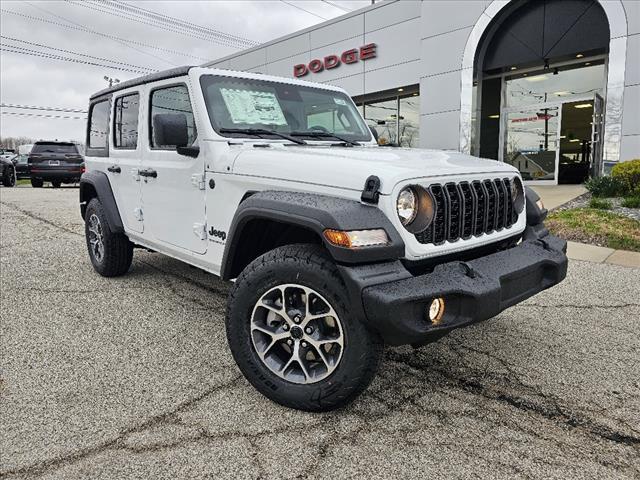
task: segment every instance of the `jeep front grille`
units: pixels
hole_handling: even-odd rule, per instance
[[[431,194],[435,203],[435,212],[434,219],[427,229],[414,235],[421,244],[442,244],[446,239],[451,242],[497,231],[510,228],[517,220],[518,216],[513,207],[511,195],[511,183],[508,178],[490,180],[441,184],[432,184],[427,189]]]

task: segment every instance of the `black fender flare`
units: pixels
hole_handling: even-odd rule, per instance
[[[334,260],[341,264],[357,264],[399,259],[405,255],[405,245],[400,235],[384,213],[376,205],[367,205],[354,200],[309,193],[277,191],[264,191],[253,194],[240,203],[233,220],[227,238],[221,266],[221,278],[228,279],[237,251],[238,239],[242,237],[244,227],[252,220],[263,219],[304,228],[316,234],[321,240]],[[385,230],[390,240],[389,244],[356,249],[350,249],[333,245],[326,240],[323,233],[325,229],[346,230],[381,229]]]
[[[90,171],[82,174],[80,181],[80,203],[81,215],[83,219],[85,218],[86,208],[89,202],[93,197],[97,197],[104,209],[111,232],[118,233],[124,233],[124,228],[110,183],[108,176],[103,172],[99,171]]]

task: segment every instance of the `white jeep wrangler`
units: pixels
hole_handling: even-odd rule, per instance
[[[269,76],[186,66],[129,81],[94,94],[90,100],[85,172],[81,179],[80,202],[89,256],[96,271],[105,277],[123,275],[130,269],[134,247],[141,247],[165,254],[234,282],[227,306],[226,331],[232,354],[244,376],[264,395],[288,407],[316,411],[333,409],[350,401],[368,386],[379,364],[384,343],[420,345],[437,339],[456,328],[493,317],[501,311],[561,281],[567,273],[566,242],[549,234],[542,222],[547,214],[533,190],[525,189],[517,171],[510,165],[451,152],[380,147],[349,96],[340,88]]]

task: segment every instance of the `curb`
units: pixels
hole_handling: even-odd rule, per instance
[[[640,268],[640,253],[623,250],[618,250],[570,241],[568,241],[567,252],[568,259],[586,261],[594,263],[603,263],[633,268]]]

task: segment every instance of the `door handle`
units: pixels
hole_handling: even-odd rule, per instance
[[[139,171],[139,175],[144,177],[148,177],[157,178],[157,171],[156,171],[152,169],[144,169]]]
[[[106,169],[110,172],[115,173],[121,173],[121,169],[120,167],[116,165],[113,165],[109,167]]]

